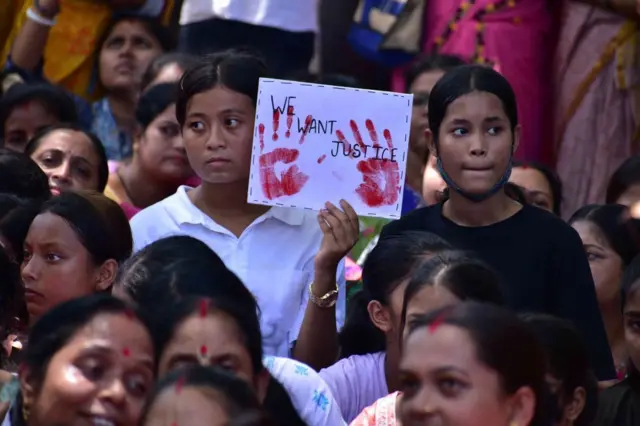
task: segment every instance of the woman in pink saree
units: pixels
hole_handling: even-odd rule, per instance
[[[552,16],[547,0],[427,0],[424,52],[455,55],[472,62],[484,63],[497,69],[508,79],[515,90],[518,102],[519,120],[523,127],[523,136],[516,157],[522,159],[539,161],[549,151],[541,145],[552,137],[552,131],[546,124],[550,91],[551,56],[553,47]],[[402,78],[394,80],[394,89],[402,91]]]
[[[607,0],[612,10],[575,1],[568,2],[563,19],[558,47],[558,65],[554,84],[556,88],[554,103],[556,110],[555,160],[556,169],[564,185],[563,216],[568,217],[579,208],[587,204],[604,202],[607,183],[614,171],[629,156],[640,153],[640,133],[638,115],[640,111],[640,70],[638,52],[638,21],[640,17],[635,7],[635,0]]]

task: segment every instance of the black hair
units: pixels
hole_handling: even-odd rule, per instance
[[[95,265],[99,265],[112,258],[119,263],[123,262],[131,255],[133,243],[131,231],[127,218],[118,204],[101,194],[87,191],[64,192],[44,203],[40,209],[39,214],[50,213],[58,216],[65,220],[75,232],[79,240],[89,253]]]
[[[312,73],[307,70],[300,70],[302,71],[297,71],[289,75],[287,79],[296,81],[320,84],[337,86],[355,88],[361,87],[360,83],[355,77],[344,74],[320,74],[320,75]]]
[[[450,104],[460,97],[476,91],[491,93],[501,100],[507,118],[510,123],[512,134],[518,124],[518,113],[515,94],[512,87],[505,77],[496,71],[488,67],[480,65],[466,65],[453,68],[448,72],[436,83],[429,97],[428,112],[429,127],[432,133],[436,147],[438,146],[440,128]]]
[[[221,310],[234,319],[243,333],[245,342],[252,359],[252,364],[256,373],[263,370],[262,359],[262,343],[259,322],[259,308],[255,299],[239,278],[226,267],[218,255],[200,240],[187,236],[173,236],[158,240],[134,254],[120,269],[116,282],[116,287],[120,288],[143,310],[157,312],[159,329],[157,345],[160,351],[172,339],[175,329],[181,321],[192,314],[202,300],[210,300],[213,307]],[[264,406],[275,420],[287,419],[283,424],[302,424],[286,390],[272,377],[268,387]],[[157,308],[166,306],[170,314]]]
[[[407,339],[412,335],[435,323],[459,327],[467,332],[473,342],[478,360],[484,365],[497,373],[502,390],[507,395],[511,395],[524,386],[530,387],[535,394],[535,413],[530,426],[549,426],[549,392],[545,381],[546,367],[546,354],[535,333],[513,313],[503,307],[473,302],[466,302],[455,306],[440,309],[409,321]]]
[[[368,304],[372,301],[377,301],[384,305],[388,305],[390,295],[411,273],[419,261],[436,252],[452,248],[447,242],[435,234],[417,231],[410,231],[381,238],[366,259],[364,264],[362,278],[363,287],[351,300],[350,307],[344,326],[339,335],[339,341],[341,349],[341,357],[345,358],[354,355],[360,355],[384,351],[386,347],[386,340],[384,335],[371,321],[368,311]]]
[[[24,204],[17,207],[6,214],[0,221],[0,232],[6,244],[5,249],[7,253],[17,264],[21,264],[23,260],[23,245],[29,230],[31,224],[33,220],[39,213],[41,208],[42,202],[38,201],[29,201]]]
[[[54,355],[60,350],[72,339],[75,334],[97,316],[103,314],[132,313],[137,316],[136,311],[123,301],[106,294],[95,294],[61,303],[47,312],[34,324],[29,333],[29,343],[24,351],[23,363],[30,369],[28,379],[36,384],[41,384],[45,377],[50,362]],[[136,317],[148,329],[151,339],[153,333],[147,322],[141,314]]]
[[[434,254],[431,258],[423,260],[413,271],[404,293],[401,321],[405,323],[408,304],[419,291],[427,286],[441,285],[462,301],[468,300],[500,306],[505,305],[504,284],[499,273],[490,266],[470,253],[454,250],[447,250]]]
[[[209,298],[214,300],[219,297],[231,297],[255,306],[255,301],[249,291],[235,274],[228,269],[218,255],[202,241],[189,236],[173,236],[157,240],[134,254],[119,268],[115,286],[120,288],[136,303],[142,307],[154,308],[160,305],[167,305],[175,302],[185,295],[196,295]]]
[[[263,355],[262,346],[262,339],[257,312],[257,305],[253,297],[241,300],[230,297],[218,297],[214,299],[191,295],[184,295],[171,306],[167,306],[155,319],[157,326],[157,347],[161,353],[165,350],[170,341],[174,338],[175,333],[185,319],[195,314],[201,315],[205,308],[207,312],[222,313],[235,322],[241,335],[242,340],[251,358],[253,370],[256,375],[265,369],[262,360]],[[144,310],[149,310],[150,306],[142,306]]]
[[[581,386],[586,391],[585,405],[574,425],[579,426],[589,426],[596,416],[598,401],[598,390],[593,388],[594,375],[590,368],[589,358],[587,349],[581,336],[572,324],[568,321],[545,314],[537,314],[527,313],[519,316],[537,336],[546,352],[548,365],[548,373],[561,383],[560,395],[556,395],[558,402],[558,411],[555,421],[561,422],[564,405],[572,400],[574,391]]]
[[[26,201],[14,195],[10,194],[0,193],[0,221],[13,210],[22,206],[27,203]]]
[[[440,70],[446,72],[447,72],[453,69],[467,64],[467,62],[458,56],[450,55],[439,55],[420,55],[412,62],[405,72],[405,87],[407,92],[416,79],[422,74],[427,72]]]
[[[40,103],[48,113],[55,116],[61,122],[75,123],[78,119],[77,109],[73,98],[62,89],[56,86],[49,84],[42,83],[40,84],[15,84],[8,89],[0,99],[0,137],[4,137],[6,121],[14,109],[19,106],[29,102],[36,101]]]
[[[640,221],[631,217],[626,206],[615,204],[607,204],[603,205],[593,204],[582,207],[571,216],[568,223],[571,224],[581,221],[585,221],[595,225],[602,234],[611,248],[622,260],[623,268],[627,266],[640,251],[640,247],[638,243],[640,234]]]
[[[640,282],[640,255],[637,255],[629,264],[625,269],[623,275],[621,282],[620,299],[621,297],[621,308],[623,313],[628,300],[632,294],[638,291]],[[630,358],[627,367],[627,376],[633,378],[635,383],[640,378],[640,366],[636,366]]]
[[[179,87],[177,83],[161,83],[151,87],[140,96],[137,104],[135,113],[137,122],[143,131],[164,111],[173,104],[175,104]]]
[[[27,320],[27,316],[26,307],[24,301],[24,289],[20,275],[20,270],[19,265],[10,257],[5,248],[0,245],[0,282],[2,285],[0,288],[0,339],[5,340],[9,333],[16,331],[20,328],[20,324],[26,324]],[[3,369],[5,360],[6,353],[3,348],[0,348],[1,358]]]
[[[98,137],[92,132],[85,129],[80,125],[72,123],[62,123],[50,126],[36,133],[28,143],[25,148],[25,154],[31,157],[38,148],[43,140],[52,133],[59,130],[65,130],[79,132],[85,135],[89,140],[93,150],[97,156],[99,161],[97,173],[98,179],[98,187],[93,189],[99,192],[103,192],[107,185],[109,173],[108,158],[104,146]]]
[[[123,21],[133,21],[141,23],[145,28],[158,42],[163,52],[168,52],[173,50],[176,48],[177,42],[171,31],[166,27],[156,18],[128,13],[117,13],[109,23],[103,34],[103,36],[96,45],[99,46],[98,51],[102,50],[104,43],[109,37],[116,26]]]
[[[249,411],[261,411],[260,404],[256,395],[247,383],[230,372],[219,368],[204,367],[196,365],[181,368],[169,373],[158,382],[149,396],[142,411],[139,425],[145,425],[150,412],[159,397],[166,391],[173,388],[177,393],[186,388],[196,388],[208,398],[217,400],[225,411],[230,421]]]
[[[260,77],[269,77],[268,69],[264,60],[258,55],[248,51],[236,50],[230,50],[219,53],[205,56],[199,63],[185,72],[180,82],[180,87],[176,104],[176,117],[181,126],[184,126],[187,110],[187,104],[192,97],[198,94],[209,90],[217,86],[222,86],[249,97],[255,106],[257,100],[259,81]]]
[[[36,163],[27,155],[3,148],[0,148],[0,193],[13,195],[22,199],[44,201],[50,198],[51,194],[48,179],[46,175]]]
[[[531,168],[536,170],[544,176],[548,183],[551,190],[551,193],[553,205],[553,211],[556,215],[560,215],[563,196],[563,187],[560,179],[556,172],[547,166],[541,163],[533,161],[524,161],[516,160],[513,167]]]
[[[184,71],[190,68],[198,63],[199,57],[182,52],[167,52],[153,59],[145,71],[142,78],[142,83],[141,85],[143,90],[149,88],[149,86],[157,77],[164,68],[170,65],[176,65]]]
[[[606,191],[606,195],[605,199],[607,204],[617,203],[619,198],[632,186],[640,183],[640,155],[635,155],[626,159],[615,171],[609,180]]]

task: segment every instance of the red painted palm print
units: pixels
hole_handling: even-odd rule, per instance
[[[276,199],[285,196],[290,196],[299,193],[310,177],[300,170],[297,165],[293,164],[299,157],[299,150],[290,148],[278,147],[269,152],[264,153],[265,145],[264,139],[265,131],[265,125],[261,123],[258,127],[258,132],[261,154],[259,158],[259,162],[260,166],[259,171],[261,184],[264,195],[270,200]],[[278,133],[281,115],[279,111],[275,110],[273,114],[273,128],[272,141],[276,143],[279,139]],[[294,112],[293,107],[290,106],[287,111],[287,129],[284,137],[288,140],[291,136],[291,128]],[[305,120],[305,126],[298,144],[303,144],[313,118],[309,115]],[[275,165],[279,163],[292,164],[286,170],[278,174],[275,172]]]
[[[357,169],[362,175],[362,183],[357,187],[355,191],[363,202],[370,207],[377,207],[391,205],[397,202],[400,194],[400,170],[397,162],[385,159],[373,158],[368,159],[357,162]],[[378,133],[372,121],[368,119],[365,123],[373,148],[381,148]],[[367,146],[364,142],[360,129],[355,121],[351,119],[350,126],[354,140],[363,150],[367,150]],[[347,151],[354,152],[342,131],[337,130],[336,135],[339,141],[343,143]],[[392,136],[389,130],[385,129],[383,132],[383,136],[389,149],[393,148]]]

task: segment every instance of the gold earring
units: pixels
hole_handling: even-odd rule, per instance
[[[27,406],[23,404],[22,411],[22,416],[25,423],[28,421],[30,414],[30,407]]]

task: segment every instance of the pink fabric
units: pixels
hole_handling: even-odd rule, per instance
[[[129,220],[139,212],[143,209],[141,209],[136,207],[128,203],[121,203],[120,206]]]
[[[549,126],[545,126],[545,110],[548,106],[551,40],[551,14],[547,9],[545,0],[515,0],[515,7],[502,6],[489,13],[485,14],[481,21],[485,25],[484,36],[485,48],[484,55],[489,62],[496,63],[496,67],[511,82],[517,97],[520,123],[523,127],[523,138],[515,157],[530,160],[540,160],[544,152],[541,145],[548,142],[552,135]],[[489,4],[497,4],[498,0],[477,0],[466,12],[444,44],[440,47],[437,53],[456,55],[468,60],[472,59],[475,54],[477,27],[478,21],[473,19],[475,14],[486,9]],[[427,4],[427,13],[424,52],[433,52],[436,38],[442,35],[463,0],[429,0]],[[404,91],[403,76],[399,70],[394,75],[393,86],[395,91]]]
[[[558,116],[568,118],[564,132],[562,128],[563,120],[559,120],[556,138],[559,142],[556,167],[564,187],[562,214],[566,219],[579,208],[590,203],[604,203],[608,180],[618,166],[629,156],[640,153],[640,147],[634,145],[633,137],[638,125],[636,101],[637,94],[630,87],[635,86],[637,91],[640,84],[640,69],[633,56],[638,54],[634,38],[629,39],[616,53],[615,58],[607,63],[589,86],[575,114],[569,118],[569,107],[578,97],[580,84],[587,80],[608,45],[620,31],[626,22],[622,17],[599,8],[571,1],[565,14],[558,46],[559,63],[555,84],[558,89],[554,103],[558,109]],[[627,86],[621,88],[616,69],[620,57],[626,57],[622,64],[621,74]]]

